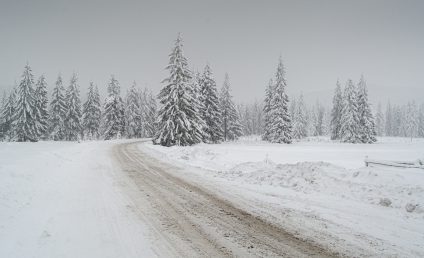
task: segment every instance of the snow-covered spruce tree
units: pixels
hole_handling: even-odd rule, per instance
[[[126,122],[125,126],[126,136],[129,138],[140,138],[143,133],[144,129],[142,123],[144,119],[142,117],[142,109],[145,108],[145,102],[144,104],[146,94],[143,92],[139,92],[136,87],[135,81],[127,92],[126,98],[125,113]],[[141,94],[142,98],[139,98]]]
[[[423,137],[424,139],[424,104],[423,102],[420,106],[419,110],[418,119],[418,137]]]
[[[83,104],[82,125],[83,135],[84,139],[94,140],[99,138],[100,134],[101,114],[101,110],[100,97],[97,86],[94,86],[94,82],[90,82],[89,90],[88,90],[86,102]]]
[[[136,87],[135,92],[136,92],[135,97],[136,95],[136,106],[138,107],[138,111],[136,113],[136,120],[133,124],[133,125],[137,125],[137,132],[138,136],[136,137],[147,137],[147,131],[148,123],[147,119],[148,111],[148,90],[147,88],[143,89],[139,88]],[[130,93],[128,90],[125,102],[126,129],[125,130],[127,135],[128,135],[128,131],[127,127],[128,125],[127,113],[129,110],[127,107]]]
[[[239,115],[242,128],[242,131],[243,135],[251,135],[253,132],[253,128],[251,131],[250,121],[251,123],[251,116],[249,107],[246,104],[240,103],[236,105],[236,109],[238,114]]]
[[[81,120],[81,103],[79,89],[77,83],[77,77],[75,73],[74,73],[71,78],[69,87],[66,92],[66,104],[67,110],[65,118],[65,139],[69,141],[75,141],[80,139],[82,131]]]
[[[323,107],[324,111],[323,126],[323,135],[331,136],[331,109],[324,106]]]
[[[385,135],[388,136],[394,136],[393,129],[393,110],[392,106],[390,102],[388,102],[386,106],[385,117]]]
[[[201,119],[199,116],[199,110],[197,110],[197,106],[192,104],[196,101],[191,83],[191,73],[188,68],[187,59],[183,56],[182,40],[179,34],[172,52],[169,56],[169,65],[165,68],[169,71],[170,76],[164,80],[165,85],[161,90],[158,96],[160,105],[157,122],[157,132],[153,140],[153,143],[169,147],[175,145],[184,146],[196,144],[201,142],[203,136],[201,132],[202,128],[196,123]]]
[[[230,88],[229,77],[227,73],[225,76],[224,83],[221,89],[219,101],[220,105],[219,107],[222,115],[221,119],[222,123],[222,128],[224,141],[231,140],[235,140],[242,135],[242,128],[240,122],[240,120],[230,93]]]
[[[7,101],[7,99],[8,95],[5,89],[3,92],[3,93],[0,103],[0,108],[2,111],[5,106]]]
[[[315,105],[316,106],[312,108],[311,113],[312,116],[311,121],[311,135],[316,136],[320,136],[324,135],[326,130],[325,125],[325,108],[317,101]]]
[[[343,101],[343,107],[341,119],[341,125],[340,134],[342,142],[355,143],[359,143],[362,141],[360,131],[360,122],[358,108],[358,100],[357,91],[355,86],[353,82],[349,79],[346,85],[344,90]]]
[[[157,126],[156,124],[157,114],[158,113],[156,99],[151,92],[146,93],[145,104],[145,112],[143,116],[144,121],[143,125],[144,137],[152,137],[155,135]]]
[[[17,87],[15,86],[10,92],[10,93],[6,100],[5,105],[4,105],[1,113],[2,121],[2,125],[3,139],[6,140],[10,141],[12,139],[13,133],[13,121],[15,113],[16,107],[16,103]]]
[[[125,128],[125,109],[123,101],[120,95],[120,86],[118,81],[112,76],[107,88],[108,96],[105,101],[104,108],[104,116],[105,122],[104,127],[104,136],[105,140],[115,139],[124,136]]]
[[[393,105],[393,117],[392,126],[393,136],[402,136],[402,130],[403,120],[402,107],[397,105]]]
[[[25,67],[20,84],[18,85],[15,112],[13,120],[13,140],[21,142],[30,141],[37,141],[38,139],[37,127],[36,106],[35,91],[33,87],[34,80],[30,66],[27,64]]]
[[[36,105],[36,109],[37,129],[38,137],[41,139],[47,139],[48,137],[48,121],[49,117],[48,110],[47,84],[44,75],[43,74],[42,76],[40,76],[36,84],[35,95]]]
[[[404,136],[408,137],[412,139],[418,136],[419,124],[418,110],[414,101],[409,101],[411,102],[408,102],[405,108],[405,112],[404,116],[405,122],[401,124],[405,125],[405,130]]]
[[[297,107],[297,101],[296,97],[294,97],[290,99],[290,108],[289,108],[291,119],[292,117],[293,124],[295,119],[295,117],[294,119],[295,113],[295,111]]]
[[[59,75],[56,81],[55,86],[52,93],[52,98],[50,104],[49,124],[49,128],[50,138],[56,141],[65,140],[65,120],[67,109],[66,105],[65,96],[64,97],[65,91],[61,75]]]
[[[384,116],[382,110],[381,103],[379,103],[377,108],[376,117],[376,132],[378,136],[383,136],[384,132]]]
[[[195,108],[197,111],[197,115],[193,117],[194,122],[197,126],[193,129],[196,135],[201,135],[202,142],[206,137],[205,136],[205,127],[207,126],[205,121],[202,116],[202,112],[205,108],[204,102],[202,101],[201,88],[202,76],[197,71],[196,74],[191,80],[190,85],[191,87],[189,88],[191,92],[192,98],[192,104]]]
[[[200,100],[203,105],[201,112],[201,117],[205,122],[206,126],[204,128],[204,142],[211,143],[218,143],[223,140],[223,134],[221,126],[222,123],[221,118],[221,113],[219,109],[219,101],[217,93],[217,89],[215,80],[213,78],[211,70],[209,66],[210,65],[206,65],[202,77],[200,87]]]
[[[263,101],[260,102],[255,100],[255,102],[248,104],[243,104],[241,103],[237,104],[236,108],[238,116],[239,116],[243,135],[261,135],[263,138],[265,129],[264,126],[264,108]]]
[[[263,103],[256,100],[249,106],[251,106],[252,126],[252,130],[253,128],[252,134],[257,135],[262,135],[263,133],[263,122],[264,124],[263,117]]]
[[[156,100],[151,91],[146,88],[144,89],[137,89],[137,100],[139,107],[139,121],[136,123],[139,123],[139,137],[152,137],[155,135],[156,131],[157,107]]]
[[[266,141],[271,141],[271,103],[272,97],[274,93],[274,84],[272,79],[271,78],[266,89],[265,94],[264,106],[263,110],[264,116],[264,132],[262,136],[262,139]]]
[[[333,106],[331,112],[331,125],[330,123],[331,129],[331,139],[333,140],[340,139],[341,137],[340,133],[341,123],[341,118],[343,107],[343,99],[341,87],[339,81],[337,81],[336,86],[336,87],[333,98]]]
[[[7,94],[5,90],[3,91],[3,95],[1,99],[0,108],[0,140],[3,141],[4,141],[5,137],[5,129],[4,131],[5,120],[3,116],[3,112],[6,106],[7,100]]]
[[[286,93],[286,87],[285,72],[281,57],[280,57],[275,78],[275,84],[271,101],[270,112],[270,122],[271,142],[278,143],[286,143],[288,144],[292,142],[292,123],[289,111],[288,109],[289,105],[289,101],[288,97]]]
[[[306,108],[303,97],[303,94],[301,94],[296,102],[295,108],[293,114],[293,138],[297,139],[301,139],[307,136],[308,121]]]
[[[358,89],[357,93],[358,99],[358,110],[360,126],[361,141],[364,143],[373,143],[377,141],[376,137],[376,133],[374,117],[372,113],[368,99],[368,93],[365,80],[362,75],[358,85]]]

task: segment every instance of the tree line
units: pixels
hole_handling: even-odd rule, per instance
[[[43,140],[68,141],[105,139],[149,137],[153,136],[155,132],[155,123],[157,108],[155,97],[149,90],[137,88],[135,82],[128,91],[125,100],[121,98],[119,82],[112,76],[107,86],[107,96],[102,106],[98,88],[92,81],[89,86],[86,100],[83,104],[81,101],[77,75],[73,74],[66,89],[61,75],[58,76],[52,91],[49,103],[46,79],[42,74],[35,83],[31,67],[27,64],[22,75],[20,83],[13,88],[9,94],[4,94],[0,108],[0,138],[4,141],[34,141]]]
[[[310,136],[330,135],[332,140],[350,143],[373,143],[377,141],[376,136],[389,136],[424,137],[424,103],[419,106],[413,101],[401,106],[388,103],[384,114],[379,103],[376,113],[372,111],[365,79],[362,75],[357,85],[349,78],[343,88],[337,80],[331,109],[317,102],[308,108],[302,94],[291,98],[286,94],[287,86],[284,67],[281,56],[278,62],[275,74],[266,87],[264,100],[246,104],[235,104],[232,96],[229,76],[227,73],[219,91],[210,65],[206,65],[202,72],[194,72],[189,69],[188,61],[183,52],[182,37],[178,35],[166,66],[169,76],[161,82],[165,85],[156,97],[150,90],[138,88],[135,81],[127,92],[124,100],[121,96],[121,88],[119,82],[112,76],[107,86],[107,96],[102,104],[97,86],[93,82],[89,84],[86,102],[81,103],[77,74],[73,74],[66,90],[61,75],[57,78],[49,102],[46,79],[43,75],[35,82],[30,66],[26,65],[19,84],[8,94],[4,94],[0,107],[0,139],[10,141],[65,140],[69,141],[84,140],[151,137],[154,144],[169,146],[177,145],[184,146],[200,143],[217,143],[237,139],[243,135],[261,135],[263,140],[275,143],[289,143]]]

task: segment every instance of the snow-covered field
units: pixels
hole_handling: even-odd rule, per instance
[[[183,168],[181,177],[212,190],[223,198],[256,215],[278,224],[297,236],[318,242],[346,254],[358,256],[424,257],[424,170],[375,167],[364,167],[364,158],[391,160],[415,160],[424,157],[424,140],[413,140],[398,138],[383,138],[379,143],[371,145],[359,145],[334,143],[325,138],[314,138],[289,145],[267,144],[252,136],[236,142],[213,145],[202,144],[190,147],[175,147],[167,148],[153,145],[149,142],[140,144],[139,148],[155,157]],[[167,251],[159,246],[161,242],[150,229],[146,220],[134,212],[131,196],[136,196],[137,192],[129,180],[113,160],[111,149],[113,145],[123,141],[72,143],[64,142],[0,143],[0,257],[139,257],[166,256]],[[413,210],[407,211],[406,206]]]
[[[115,170],[109,151],[114,142],[87,142],[83,143],[51,142],[40,142],[36,143],[0,143],[0,257],[150,257],[154,256],[148,230],[144,223],[129,209],[131,202],[124,193],[122,185],[125,181]]]
[[[352,255],[410,257],[424,257],[424,170],[380,167],[365,167],[364,158],[383,160],[424,160],[424,139],[382,138],[378,143],[370,145],[333,143],[326,138],[313,138],[290,145],[267,144],[252,136],[236,142],[216,145],[201,144],[191,147],[173,147],[169,148],[147,144],[139,145],[140,149],[156,157],[185,168],[186,174],[181,175],[197,183],[209,185],[222,192],[223,197],[235,201],[255,214],[266,218],[291,230],[300,236],[314,238],[323,244]]]

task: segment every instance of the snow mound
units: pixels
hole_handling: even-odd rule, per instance
[[[239,164],[228,170],[218,171],[215,176],[224,178],[228,180],[237,181],[249,184],[269,186],[286,188],[307,194],[319,193],[341,198],[346,199],[405,210],[411,210],[411,207],[404,209],[408,203],[414,203],[414,206],[423,206],[424,190],[422,183],[414,180],[414,177],[406,177],[403,170],[392,170],[371,168],[349,169],[344,168],[325,162],[301,162],[293,164],[278,164],[268,160],[261,162],[246,162]],[[419,171],[411,171],[407,173],[417,173],[422,178]],[[391,202],[386,201],[382,202],[381,200],[388,200]]]
[[[374,165],[365,168],[364,160],[366,156],[378,160],[410,161],[424,156],[424,139],[388,138],[380,138],[377,144],[347,144],[334,142],[328,138],[308,138],[289,145],[265,143],[259,137],[244,137],[237,141],[220,144],[200,144],[189,147],[180,147],[176,146],[168,148],[149,144],[140,145],[141,150],[160,159],[181,167],[181,176],[185,176],[198,183],[215,186],[219,193],[255,214],[307,236],[315,236],[325,242],[327,233],[333,239],[341,239],[331,244],[356,257],[424,257],[423,233],[424,229],[424,171],[420,169],[392,168]],[[379,200],[390,200],[390,205],[381,205]]]

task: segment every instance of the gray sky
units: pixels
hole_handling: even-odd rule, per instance
[[[348,77],[358,81],[362,73],[366,77],[372,101],[386,101],[389,97],[395,102],[402,102],[411,98],[424,99],[424,1],[381,1],[377,0],[359,1],[198,1],[116,1],[60,0],[42,1],[0,0],[0,89],[9,88],[20,76],[26,61],[30,63],[36,76],[45,73],[51,89],[59,71],[67,83],[73,71],[78,73],[81,90],[84,95],[90,79],[103,89],[112,74],[119,80],[123,88],[127,88],[133,80],[158,92],[166,75],[165,67],[177,33],[182,32],[185,53],[192,68],[202,69],[208,61],[221,88],[225,72],[229,73],[234,96],[237,101],[252,101],[256,98],[262,100],[266,84],[275,71],[279,55],[282,55],[286,67],[289,94],[304,93],[306,100],[313,101],[318,97],[323,101],[330,100],[337,78],[344,84]]]

